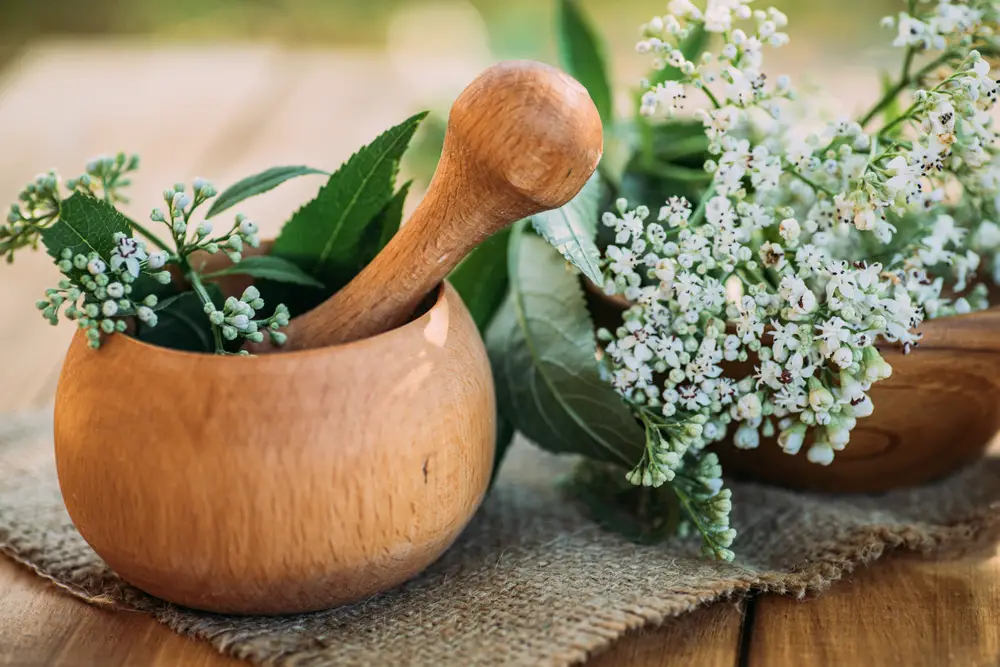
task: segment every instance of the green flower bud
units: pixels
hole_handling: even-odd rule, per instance
[[[115,332],[115,321],[108,319],[102,321],[100,326],[102,331],[107,334],[111,334]]]
[[[143,300],[143,304],[148,307],[152,308],[156,306],[158,302],[158,298],[154,295],[149,295]]]
[[[127,329],[127,323],[123,320],[119,320],[115,322],[114,329],[119,333],[124,333]]]

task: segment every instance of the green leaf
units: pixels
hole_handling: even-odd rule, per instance
[[[497,435],[494,464],[490,484],[491,488],[496,481],[499,472],[507,452],[512,444],[516,434],[516,430],[511,422],[498,413],[497,418],[496,429]]]
[[[710,36],[701,22],[691,26],[688,36],[680,45],[680,49],[686,60],[696,62],[705,50]],[[684,77],[678,68],[668,65],[664,69],[655,71],[649,78],[653,86],[670,81],[677,81]]]
[[[292,262],[275,256],[254,256],[246,258],[239,262],[219,271],[207,275],[203,278],[207,280],[230,275],[247,275],[257,278],[272,280],[278,282],[319,288],[323,288],[323,283],[305,273]]]
[[[561,61],[565,69],[573,76],[588,90],[603,121],[608,122],[613,118],[613,95],[609,80],[603,45],[576,0],[559,0],[557,21],[558,29],[558,43]]]
[[[600,174],[595,173],[575,198],[561,208],[533,216],[532,221],[535,230],[590,280],[599,286],[603,280],[600,264],[601,253],[595,241],[604,193]]]
[[[578,275],[568,270],[562,257],[539,237],[523,233],[524,225],[520,223],[513,233],[510,256],[511,293],[487,333],[487,344],[495,377],[500,412],[519,431],[542,447],[551,451],[577,454],[630,467],[640,459],[645,443],[644,432],[618,395],[602,376],[596,357],[598,349],[594,330]]]
[[[508,248],[512,229],[507,228],[495,234],[473,250],[449,276],[448,280],[462,298],[481,332],[485,332],[507,295],[509,282],[508,273]]]
[[[61,203],[59,219],[49,227],[41,231],[41,236],[49,254],[58,260],[63,250],[68,248],[76,255],[97,252],[106,262],[110,257],[116,245],[114,238],[115,233],[123,233],[131,237],[131,230],[127,218],[115,209],[111,204],[87,195],[76,193]]]
[[[275,242],[271,254],[292,261],[308,274],[322,282],[333,292],[347,282],[356,274],[359,250],[366,240],[366,230],[393,199],[399,162],[420,123],[426,114],[419,114],[383,134],[358,152],[333,175],[315,198],[298,210],[286,224]]]
[[[141,326],[137,335],[138,339],[150,344],[189,352],[214,353],[215,349],[211,325],[200,300],[192,290],[181,294],[171,301],[168,306],[157,312],[158,322],[155,327]],[[224,300],[222,293],[216,285],[208,284],[206,288],[217,307],[221,307]]]
[[[273,189],[290,179],[305,175],[327,175],[327,172],[304,166],[284,166],[272,168],[241,180],[224,191],[215,199],[206,216],[207,218],[211,218],[245,200]]]
[[[373,260],[378,253],[384,248],[398,231],[402,223],[403,212],[406,199],[412,186],[412,181],[404,184],[386,206],[376,217],[368,227],[365,234],[366,242],[362,250],[360,261],[357,267],[357,272]]]

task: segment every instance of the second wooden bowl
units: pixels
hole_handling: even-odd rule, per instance
[[[869,417],[859,420],[850,442],[828,467],[812,464],[806,458],[807,443],[795,457],[785,454],[773,439],[763,439],[758,449],[740,450],[727,443],[716,448],[726,473],[796,489],[826,492],[881,492],[933,481],[980,457],[1000,429],[1000,307],[977,313],[928,321],[920,329],[924,336],[919,347],[907,356],[894,347],[885,347],[880,352],[893,369],[892,377],[874,385],[870,393],[876,411]]]
[[[396,330],[354,343],[322,349],[242,359],[190,354],[152,346],[118,334],[95,353],[78,334],[70,347],[59,384],[55,412],[56,461],[65,504],[80,533],[120,577],[156,597],[198,609],[237,614],[275,614],[318,610],[365,598],[411,578],[437,559],[453,542],[476,510],[489,483],[495,446],[495,405],[490,368],[481,338],[458,294],[445,284],[428,312]]]

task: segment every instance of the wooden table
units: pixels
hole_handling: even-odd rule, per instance
[[[101,152],[137,151],[145,162],[132,193],[132,214],[144,219],[167,185],[202,175],[221,185],[274,164],[304,164],[328,168],[340,164],[352,151],[420,105],[423,88],[412,83],[421,64],[397,71],[383,55],[336,52],[286,52],[260,47],[191,48],[56,43],[35,46],[4,73],[0,85],[0,202],[12,201],[21,187],[42,168],[56,167],[66,176],[78,175],[86,159]],[[855,574],[824,596],[805,602],[774,596],[719,604],[625,639],[591,662],[597,666],[769,666],[830,665],[974,666],[1000,664],[1000,557],[939,563],[893,556]],[[209,665],[239,664],[204,644],[176,635],[142,614],[108,612],[83,604],[0,556],[0,665],[34,666]],[[0,413],[51,402],[61,354],[73,330],[68,326],[48,328],[33,308],[34,300],[58,278],[47,256],[23,254],[14,267],[0,267]],[[318,182],[294,182],[244,208],[270,233],[316,190]],[[451,77],[460,80],[470,63],[457,63]]]

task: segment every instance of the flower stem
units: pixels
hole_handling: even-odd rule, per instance
[[[916,52],[915,47],[910,47],[904,60],[903,71],[899,82],[889,90],[859,122],[863,128],[870,123],[877,115],[894,102],[899,95],[910,86],[918,82],[938,67],[944,64],[954,56],[954,52],[948,51],[921,69],[916,73],[911,75],[910,71]]]
[[[708,201],[715,195],[715,184],[713,182],[704,193],[696,209],[693,213],[689,221],[688,226],[693,227],[700,223],[704,215]]]
[[[172,252],[169,246],[147,228],[139,223],[129,220],[129,225],[136,231],[149,240],[161,249],[169,253]]]
[[[832,199],[836,194],[827,188],[816,183],[812,180],[804,175],[792,166],[787,166],[785,171],[811,187],[814,191],[821,192],[825,194]]]
[[[185,257],[180,257],[181,266],[185,276],[191,284],[194,291],[205,306],[211,304],[215,309],[215,305],[212,299],[197,273],[193,270]],[[215,348],[215,353],[221,355],[226,354],[223,338],[220,328],[213,323],[209,323],[212,329]]]

